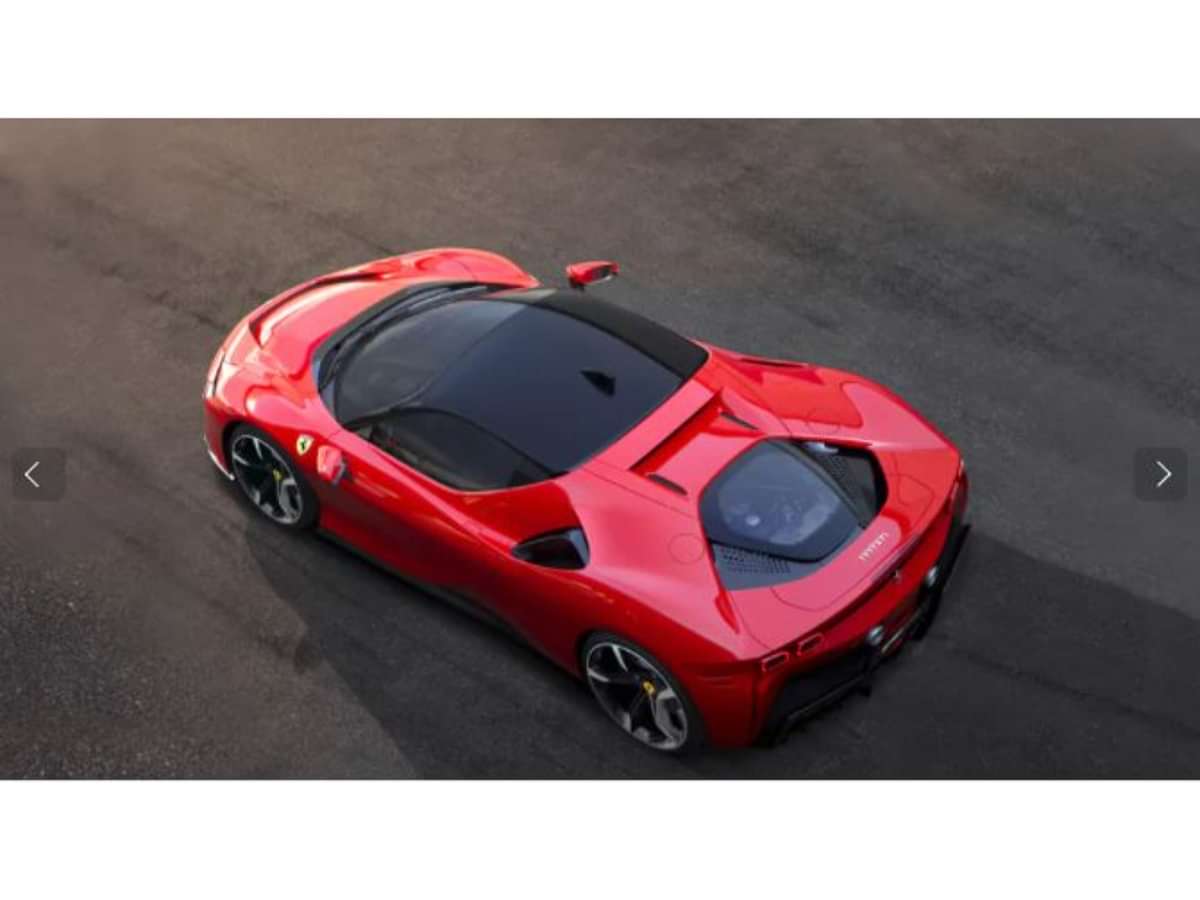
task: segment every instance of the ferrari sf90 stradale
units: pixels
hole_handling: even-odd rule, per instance
[[[616,264],[597,260],[567,267],[571,290],[547,288],[512,262],[482,250],[440,249],[400,255],[314,279],[269,300],[239,323],[217,352],[205,384],[206,442],[212,460],[260,513],[288,529],[319,528],[406,577],[478,604],[591,688],[599,707],[628,734],[656,750],[682,752],[704,745],[735,746],[781,737],[797,721],[868,681],[879,662],[928,628],[966,532],[967,479],[962,457],[949,440],[892,392],[860,376],[811,364],[749,356],[683,337],[635,313],[578,289],[616,275]]]

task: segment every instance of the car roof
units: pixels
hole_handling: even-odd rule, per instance
[[[541,308],[556,311],[608,333],[643,353],[683,379],[689,377],[706,361],[707,353],[703,348],[668,328],[638,313],[580,291],[568,291],[545,288],[499,291],[493,297],[537,304]]]
[[[460,285],[443,303],[423,301],[424,307],[404,316],[404,304],[395,307],[400,313],[358,348],[338,379],[332,407],[344,425],[387,408],[439,410],[476,425],[553,473],[568,472],[622,436],[671,396],[707,359],[707,350],[634,312],[580,293],[547,289],[513,290],[463,290]]]

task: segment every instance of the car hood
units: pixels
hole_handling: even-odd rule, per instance
[[[296,286],[270,299],[247,316],[237,330],[252,337],[262,349],[261,360],[292,379],[304,372],[316,348],[336,330],[380,301],[405,289],[427,284],[454,282],[478,282],[517,288],[537,286],[537,281],[508,260],[485,251],[456,248],[442,248],[394,256],[322,276]]]

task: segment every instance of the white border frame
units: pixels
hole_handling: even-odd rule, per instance
[[[574,6],[558,2],[458,0],[451,3],[248,3],[225,0],[180,5],[112,0],[105,3],[10,4],[5,13],[5,51],[0,57],[0,114],[11,116],[201,116],[614,117],[1175,116],[1197,114],[1195,43],[1200,12],[1195,5],[1147,0],[1134,6],[1099,2],[968,4],[939,0],[791,3],[745,0],[735,3],[649,3],[621,0]]]
[[[961,898],[1191,896],[1194,886],[1195,815],[1200,783],[1155,782],[628,782],[346,782],[40,783],[0,785],[0,847],[4,847],[4,889],[8,896],[234,897],[495,896],[574,898],[653,897],[880,896]]]

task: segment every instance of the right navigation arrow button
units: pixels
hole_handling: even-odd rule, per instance
[[[1164,474],[1162,476],[1156,483],[1156,488],[1162,488],[1171,478],[1173,474],[1171,470],[1160,460],[1156,460],[1156,464]]]
[[[1135,495],[1141,500],[1151,502],[1174,502],[1186,499],[1188,484],[1188,457],[1184,448],[1153,447],[1137,449],[1134,455],[1134,481]]]

